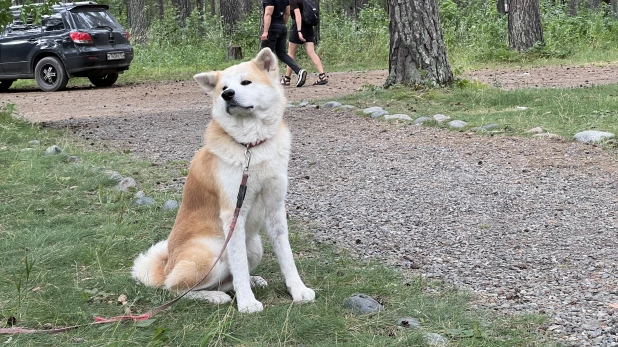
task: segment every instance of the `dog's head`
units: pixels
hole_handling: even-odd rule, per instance
[[[207,93],[213,97],[213,118],[220,123],[225,123],[226,118],[249,117],[255,117],[264,122],[272,124],[281,120],[285,105],[285,97],[278,81],[278,62],[274,53],[266,47],[251,61],[232,66],[222,71],[214,71],[197,74],[193,77]]]

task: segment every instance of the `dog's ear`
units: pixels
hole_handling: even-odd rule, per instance
[[[263,48],[253,60],[256,65],[267,73],[277,78],[278,76],[278,63],[276,55],[268,48]]]
[[[210,93],[216,86],[217,82],[219,79],[219,72],[217,71],[212,71],[210,72],[200,73],[193,76],[193,77],[202,88],[208,93]]]

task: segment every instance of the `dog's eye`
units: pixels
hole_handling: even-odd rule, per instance
[[[251,84],[252,82],[248,80],[243,80],[241,83],[241,85],[245,86]]]
[[[224,91],[229,88],[226,86],[225,86],[221,89]]]

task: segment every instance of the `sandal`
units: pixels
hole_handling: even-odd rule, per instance
[[[327,78],[325,73],[320,73],[318,76],[318,80],[312,85],[323,85],[328,83],[328,78]]]
[[[287,76],[283,75],[285,76],[282,76],[281,81],[280,80],[281,85],[286,86],[290,86],[291,78],[292,77]]]

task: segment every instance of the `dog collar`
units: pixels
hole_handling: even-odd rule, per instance
[[[265,142],[266,140],[267,139],[263,139],[263,140],[251,143],[240,143],[240,144],[248,149],[250,149],[259,145]]]

